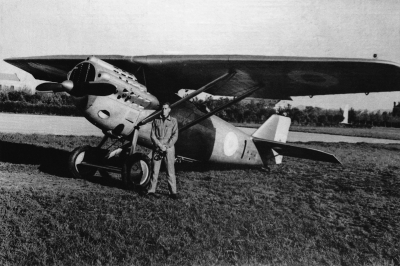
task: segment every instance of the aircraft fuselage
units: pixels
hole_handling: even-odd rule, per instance
[[[180,133],[178,140],[175,146],[177,155],[199,161],[216,163],[256,165],[263,165],[261,158],[250,136],[238,129],[234,126],[216,116],[212,116]],[[104,131],[117,130],[121,135],[129,140],[136,124],[156,110],[137,110],[126,105],[123,98],[119,98],[114,95],[107,96],[89,96],[76,99],[77,107],[83,111],[86,118],[92,123]],[[204,114],[191,103],[186,102],[172,110],[171,115],[177,119],[179,128]],[[138,139],[138,144],[152,149],[152,143],[150,138],[151,122],[140,127]]]

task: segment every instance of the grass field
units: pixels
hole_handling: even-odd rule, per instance
[[[250,169],[196,165],[177,165],[178,188],[182,198],[176,202],[167,197],[167,187],[163,172],[160,177],[160,198],[153,200],[139,196],[137,192],[121,189],[119,177],[105,178],[98,176],[89,180],[69,179],[65,164],[69,151],[76,146],[98,142],[100,138],[88,137],[0,134],[0,265],[400,265],[400,145],[325,143],[297,144],[306,147],[315,148],[334,153],[343,162],[343,166],[284,157],[284,164],[272,167],[269,173],[256,169]]]

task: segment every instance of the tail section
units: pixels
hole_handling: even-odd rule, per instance
[[[264,124],[253,133],[252,137],[286,143],[289,130],[291,122],[291,118],[278,115],[272,115]]]
[[[264,165],[267,165],[274,160],[275,164],[280,164],[284,156],[294,157],[306,159],[336,163],[341,163],[334,155],[322,151],[286,144],[288,134],[291,121],[290,118],[277,115],[273,115],[252,135],[254,143],[260,155]]]
[[[255,138],[265,140],[270,140],[270,141],[286,143],[289,130],[291,122],[291,118],[278,115],[272,115],[262,126],[253,133],[252,137]],[[260,150],[255,143],[258,150],[260,154],[264,164],[267,164],[267,161],[271,161],[273,158],[275,164],[281,164],[282,162],[283,156],[278,154],[275,150],[271,149],[263,150],[261,154]]]

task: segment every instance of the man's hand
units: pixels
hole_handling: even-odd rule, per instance
[[[161,148],[162,151],[166,151],[167,150],[167,146],[166,145],[162,145]]]

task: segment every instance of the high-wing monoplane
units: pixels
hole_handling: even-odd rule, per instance
[[[281,163],[282,155],[327,162],[340,163],[334,155],[322,151],[286,144],[291,118],[274,115],[250,136],[214,115],[219,111],[249,96],[267,99],[288,99],[292,96],[316,95],[394,91],[400,89],[400,66],[392,62],[380,60],[251,56],[227,55],[191,55],[155,56],[55,56],[16,58],[4,60],[30,73],[37,79],[49,81],[39,85],[35,90],[45,92],[66,92],[75,98],[77,106],[91,123],[103,130],[104,137],[97,147],[86,146],[75,149],[70,156],[69,169],[74,177],[88,177],[94,175],[97,170],[121,173],[125,185],[147,186],[150,175],[150,158],[145,154],[137,152],[137,144],[151,149],[152,144],[150,139],[151,121],[160,114],[159,107],[161,102],[168,101],[172,103],[172,115],[177,118],[179,127],[179,139],[176,145],[177,160],[183,160],[242,165],[265,166],[272,163]],[[188,100],[203,92],[224,96],[234,96],[227,104],[211,111],[200,110]],[[104,149],[104,143],[111,137],[119,142],[118,148]],[[181,89],[195,90],[183,98],[175,95]]]

